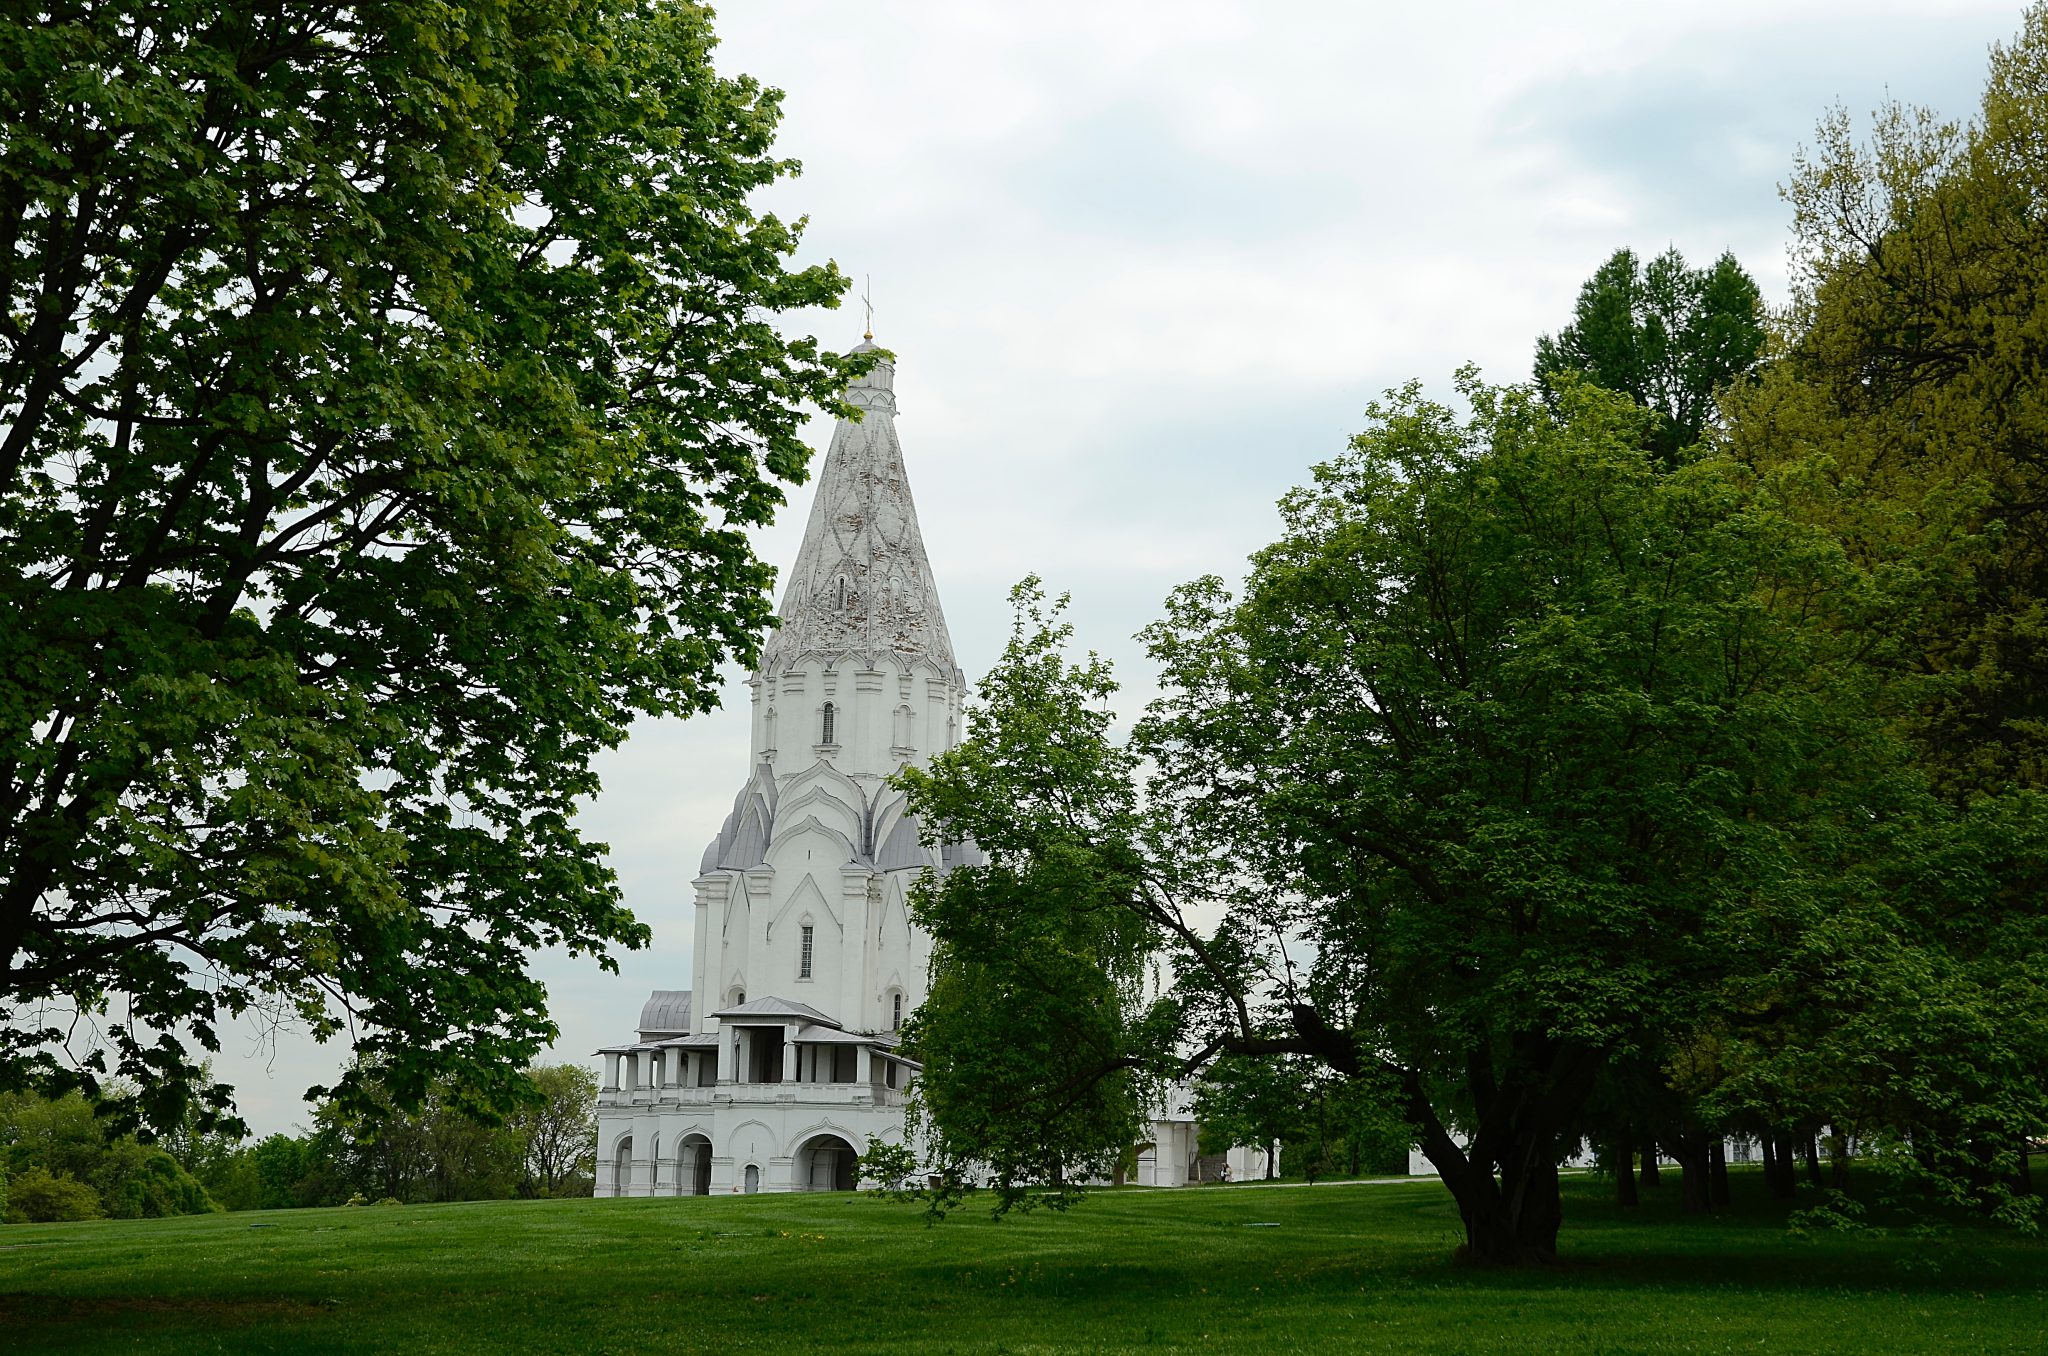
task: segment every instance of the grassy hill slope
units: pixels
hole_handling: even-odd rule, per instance
[[[914,1209],[847,1195],[491,1203],[292,1212],[0,1228],[0,1346],[11,1352],[843,1352],[896,1356],[946,1352],[1147,1351],[1309,1352],[2043,1351],[2048,1338],[2048,1246],[1968,1229],[1933,1237],[1795,1239],[1749,1178],[1738,1177],[1738,1212],[1707,1221],[1680,1221],[1671,1198],[1624,1222],[1592,1182],[1569,1186],[1566,1267],[1530,1275],[1477,1272],[1449,1260],[1458,1235],[1450,1199],[1436,1184],[1100,1192],[1070,1215],[993,1221],[974,1213],[927,1228]]]

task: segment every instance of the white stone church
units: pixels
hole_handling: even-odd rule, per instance
[[[595,1194],[599,1197],[854,1189],[855,1159],[872,1141],[904,1138],[905,1095],[919,1068],[899,1052],[899,1030],[925,994],[931,939],[909,919],[907,893],[922,873],[980,859],[970,844],[928,849],[890,776],[959,742],[966,682],[955,660],[915,512],[896,429],[892,364],[881,362],[846,393],[865,417],[837,423],[774,632],[752,677],[752,740],[746,782],[696,875],[691,988],[653,992],[640,1013],[636,1041],[604,1048]],[[1137,1177],[1148,1186],[1263,1175],[1265,1156],[1252,1149],[1201,1159],[1182,1095],[1156,1124]]]

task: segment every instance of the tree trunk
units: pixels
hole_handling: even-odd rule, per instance
[[[1796,1197],[1796,1169],[1792,1137],[1789,1132],[1774,1129],[1767,1133],[1767,1181],[1772,1198],[1790,1201]]]
[[[1503,1171],[1497,1183],[1492,1173],[1474,1165],[1466,1168],[1454,1183],[1448,1174],[1445,1178],[1459,1204],[1466,1235],[1462,1257],[1488,1265],[1511,1266],[1554,1263],[1556,1259],[1557,1234],[1561,1225],[1561,1204],[1556,1166],[1545,1156],[1524,1173]]]
[[[1708,1146],[1709,1196],[1711,1206],[1722,1207],[1730,1205],[1732,1199],[1729,1182],[1725,1140],[1716,1135]]]
[[[1833,1190],[1846,1194],[1849,1186],[1848,1176],[1849,1156],[1847,1135],[1837,1130],[1830,1133],[1830,1185]]]
[[[1661,1175],[1659,1165],[1659,1148],[1656,1138],[1652,1135],[1645,1135],[1642,1146],[1642,1162],[1640,1180],[1641,1187],[1645,1189],[1658,1189],[1661,1185]]]
[[[1704,1136],[1695,1131],[1678,1137],[1674,1149],[1681,1168],[1682,1211],[1688,1215],[1706,1215],[1711,1211],[1708,1153]]]
[[[1430,1102],[1418,1072],[1405,1074],[1405,1090],[1411,1121],[1420,1130],[1423,1150],[1458,1203],[1467,1238],[1460,1255],[1479,1263],[1504,1266],[1555,1263],[1562,1214],[1556,1153],[1563,1127],[1578,1124],[1601,1064],[1587,1049],[1526,1031],[1516,1036],[1505,1068],[1497,1068],[1490,1050],[1474,1050],[1468,1058],[1468,1083],[1475,1095],[1479,1120],[1469,1151],[1452,1139]]]
[[[2017,1160],[2013,1184],[2014,1191],[2023,1196],[2030,1196],[2035,1193],[2032,1179],[2028,1138],[2022,1135],[2017,1146]]]
[[[1629,1139],[1625,1134],[1618,1142],[1614,1151],[1616,1194],[1617,1205],[1625,1208],[1636,1207],[1639,1203],[1633,1150]]]
[[[1822,1188],[1825,1184],[1819,1163],[1817,1136],[1810,1131],[1804,1136],[1803,1155],[1808,1178],[1811,1184],[1817,1188]]]
[[[1265,1180],[1270,1181],[1275,1180],[1277,1176],[1277,1164],[1280,1142],[1277,1138],[1270,1142],[1265,1169]]]

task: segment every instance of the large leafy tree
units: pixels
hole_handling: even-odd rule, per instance
[[[1554,401],[1569,375],[1630,395],[1653,414],[1644,431],[1645,445],[1668,462],[1699,441],[1714,414],[1716,394],[1756,365],[1766,346],[1765,318],[1759,288],[1730,252],[1707,268],[1692,268],[1674,247],[1644,264],[1632,250],[1618,249],[1581,288],[1571,321],[1556,336],[1542,335],[1537,344],[1534,375],[1539,388]]]
[[[1296,938],[1314,959],[1303,974],[1274,965],[1300,1052],[1392,1079],[1422,1147],[1458,1201],[1472,1254],[1498,1262],[1552,1257],[1560,1221],[1555,1162],[1578,1137],[1599,1075],[1665,1031],[1695,1026],[1725,976],[1742,968],[1740,916],[1814,896],[1823,879],[1802,847],[1816,825],[1893,809],[1871,771],[1891,764],[1858,652],[1814,618],[1836,616],[1850,632],[1886,603],[1820,532],[1794,528],[1732,463],[1708,458],[1671,468],[1643,449],[1643,411],[1585,384],[1565,388],[1556,414],[1526,394],[1464,381],[1469,420],[1408,391],[1378,409],[1351,451],[1283,503],[1285,534],[1256,558],[1241,601],[1212,579],[1181,590],[1151,635],[1169,690],[1141,732],[1169,811],[1218,877],[1260,881],[1234,908],[1230,926],[1275,948]]]
[[[1733,1025],[1730,1077],[1716,1099],[1828,1121],[1880,1150],[1875,1166],[1901,1171],[2021,1221],[2041,1218],[2024,1185],[2022,1146],[2048,1126],[2048,1007],[2040,793],[2048,783],[2048,392],[2040,376],[2048,348],[2048,149],[2048,6],[2033,5],[2016,40],[1993,49],[1979,116],[1963,123],[1894,104],[1863,138],[1840,109],[1825,119],[1787,187],[1795,213],[1797,270],[1782,359],[1726,401],[1729,450],[1785,487],[1788,510],[1837,536],[1869,568],[1919,580],[1927,600],[1890,654],[1896,727],[1939,792],[1959,810],[1964,831],[1943,845],[1898,844],[1883,868],[1889,885],[1822,927],[1788,938],[1752,1008],[1759,1019]]]
[[[2048,8],[2036,4],[2014,42],[1994,48],[1980,114],[1964,123],[1896,104],[1881,111],[1865,140],[1840,108],[1824,120],[1786,188],[1795,213],[1795,285],[1784,360],[1731,403],[1730,437],[1737,456],[1780,472],[1803,465],[1818,489],[1809,512],[1869,559],[1946,567],[1945,607],[1928,615],[1911,650],[1914,670],[1934,679],[1913,728],[1921,752],[1955,800],[2048,781],[2048,388],[2040,378],[2048,352],[2048,148]]]
[[[1876,714],[1868,636],[1896,602],[1817,531],[1789,523],[1741,467],[1717,458],[1669,466],[1643,448],[1646,413],[1630,400],[1584,384],[1566,386],[1554,411],[1530,392],[1466,381],[1467,419],[1406,389],[1376,409],[1352,450],[1283,502],[1284,536],[1256,557],[1242,599],[1211,578],[1179,590],[1148,638],[1166,684],[1131,747],[1156,769],[1147,792],[1066,774],[1071,751],[1102,767],[1103,723],[1078,721],[1069,702],[999,706],[917,786],[921,813],[1007,841],[1024,859],[1081,863],[1089,917],[1120,907],[1175,979],[1170,999],[1124,1025],[1118,1060],[1301,1057],[1394,1104],[1457,1199],[1472,1255],[1499,1263],[1554,1257],[1560,1220],[1556,1160],[1579,1138],[1600,1074],[1672,1031],[1698,1028],[1733,977],[1751,973],[1758,917],[1825,906],[1839,871],[1814,848],[1876,816],[1925,814]],[[979,923],[934,914],[935,978],[945,978],[950,930]],[[1017,770],[997,780],[979,775],[989,749],[1006,749]],[[1014,687],[1013,651],[990,686]],[[1197,932],[1187,921],[1218,910],[1221,926]],[[1053,631],[1028,651],[1042,671]]]
[[[598,955],[645,940],[573,810],[597,786],[589,762],[641,713],[689,713],[713,704],[718,663],[749,654],[769,618],[768,573],[745,541],[803,470],[802,405],[835,402],[851,365],[776,333],[774,312],[834,302],[844,282],[831,267],[790,269],[796,228],[749,208],[749,195],[795,168],[772,154],[776,93],[714,71],[708,14],[685,3],[216,4],[11,6],[0,20],[0,1004],[0,1085],[132,1074],[152,1117],[174,1123],[196,1082],[211,1106],[227,1091],[198,1079],[193,1051],[216,1048],[223,1020],[252,1011],[341,1031],[402,1104],[444,1073],[476,1099],[515,1101],[528,1058],[554,1034],[526,956],[543,945]],[[53,1054],[81,1018],[103,1038],[79,1069]]]

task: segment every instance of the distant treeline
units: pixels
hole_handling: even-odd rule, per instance
[[[197,1213],[342,1205],[590,1195],[593,1177],[595,1075],[579,1065],[539,1065],[528,1069],[534,1099],[495,1125],[469,1113],[447,1087],[432,1089],[415,1113],[388,1108],[374,1116],[350,1117],[326,1102],[314,1109],[312,1130],[253,1139],[228,1132],[187,1129],[147,1142],[121,1130],[77,1092],[53,1100],[27,1093],[0,1094],[0,1212],[8,1223],[167,1216]]]

